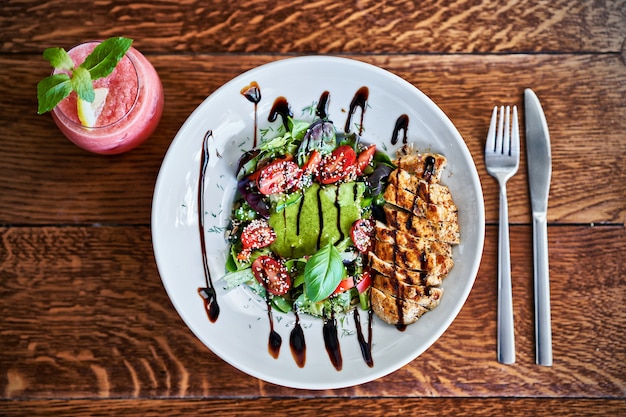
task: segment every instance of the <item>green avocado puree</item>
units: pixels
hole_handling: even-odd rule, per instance
[[[275,231],[277,238],[270,247],[272,251],[284,258],[296,258],[308,255],[312,255],[320,248],[330,243],[337,245],[346,239],[350,239],[350,230],[353,223],[361,217],[361,200],[365,191],[365,184],[361,182],[349,182],[336,185],[321,185],[313,182],[310,187],[297,192],[303,194],[301,198],[281,209],[276,208],[284,206],[284,201],[293,199],[293,195],[287,197],[272,204],[269,224]]]

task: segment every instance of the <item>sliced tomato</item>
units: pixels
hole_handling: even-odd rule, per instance
[[[368,289],[372,284],[372,276],[368,269],[364,270],[356,284],[356,288],[359,293],[362,293]],[[335,295],[349,290],[355,287],[355,277],[350,276],[340,282],[336,289],[334,290],[333,295]]]
[[[368,289],[372,284],[372,276],[369,270],[370,269],[365,269],[362,273],[361,278],[357,283],[356,287],[359,293],[362,293]]]
[[[354,278],[350,276],[342,280],[334,291],[332,295],[334,295],[345,292],[354,287]]]
[[[287,293],[291,286],[291,278],[285,266],[277,260],[269,256],[261,256],[256,258],[251,267],[253,274],[258,282],[271,294],[279,296]]]
[[[337,148],[329,155],[325,157],[322,161],[318,176],[318,181],[322,184],[332,184],[342,179],[349,174],[351,169],[353,170],[356,158],[356,154],[353,148],[347,145],[342,145]]]
[[[357,175],[361,175],[371,162],[373,158],[376,151],[376,145],[371,145],[365,149],[360,153],[356,159]]]
[[[288,154],[283,157],[280,157],[273,160],[269,160],[265,159],[258,162],[256,169],[257,170],[252,173],[247,176],[252,181],[257,181],[259,177],[262,170],[266,167],[272,163],[283,161],[293,161],[293,155]]]
[[[353,224],[350,231],[350,235],[353,242],[356,247],[361,253],[365,253],[369,252],[373,242],[374,228],[374,221],[371,219],[357,219]]]
[[[298,186],[302,175],[302,171],[296,163],[290,160],[276,160],[260,170],[257,180],[257,187],[262,194],[267,195],[288,191]]]
[[[313,150],[310,154],[307,161],[302,168],[305,175],[313,175],[317,173],[319,167],[322,160],[322,156],[317,150]]]
[[[241,235],[241,242],[244,249],[256,249],[266,247],[273,243],[276,238],[276,234],[266,220],[260,219],[255,219],[245,226]]]

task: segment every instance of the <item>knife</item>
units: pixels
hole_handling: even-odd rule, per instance
[[[535,301],[535,327],[536,363],[540,365],[552,366],[552,345],[549,276],[547,231],[547,212],[549,189],[552,169],[550,141],[547,123],[542,107],[536,94],[530,89],[525,89],[525,115],[528,174],[533,222],[534,293]]]

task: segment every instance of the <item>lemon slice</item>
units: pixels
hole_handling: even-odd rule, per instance
[[[88,127],[94,127],[98,118],[102,112],[109,90],[108,88],[94,88],[95,97],[92,103],[78,98],[77,103],[77,111],[78,117],[83,126]]]

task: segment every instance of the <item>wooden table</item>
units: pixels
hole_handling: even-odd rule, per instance
[[[101,1],[88,5],[78,1],[4,0],[0,12],[0,298],[0,415],[255,415],[271,413],[302,415],[326,414],[347,415],[619,415],[626,415],[626,274],[623,258],[626,254],[626,1],[535,1],[404,1],[400,0],[308,1]],[[482,182],[486,209],[486,236],[482,262],[473,290],[456,320],[435,344],[410,364],[383,378],[352,388],[323,391],[302,391],[269,384],[238,371],[208,350],[182,322],[163,289],[152,251],[150,225],[152,191],[163,156],[180,126],[200,102],[224,83],[248,69],[276,60],[308,54],[339,55],[378,65],[408,80],[434,100],[456,125],[472,153]],[[47,46],[69,47],[84,40],[120,35],[131,37],[159,71],[167,98],[160,126],[146,144],[129,153],[109,158],[86,153],[64,139],[49,115],[37,116],[35,84],[50,71],[40,54]],[[498,213],[497,182],[486,173],[482,153],[492,106],[507,103],[519,105],[523,121],[523,89],[531,86],[542,100],[552,139],[553,173],[548,213],[554,355],[553,367],[535,365],[534,344],[531,224],[524,145],[520,169],[509,183],[513,286],[516,323],[517,363],[505,366],[496,361],[496,272]]]

